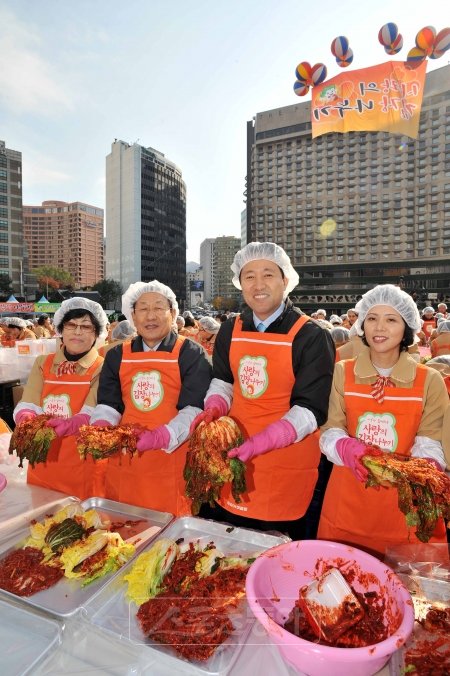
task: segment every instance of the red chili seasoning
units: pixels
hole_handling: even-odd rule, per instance
[[[63,576],[63,570],[59,567],[51,566],[41,563],[45,555],[40,550],[29,547],[13,551],[0,562],[0,588],[20,596],[29,596],[52,586],[58,582]]]

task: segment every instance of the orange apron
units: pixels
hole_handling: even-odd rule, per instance
[[[1,418],[0,419],[0,434],[7,433],[11,433],[11,430],[5,421]]]
[[[384,554],[387,547],[402,544],[419,543],[412,529],[407,529],[405,517],[398,507],[398,496],[396,488],[366,488],[364,483],[357,481],[349,468],[334,465],[326,492],[319,525],[318,538],[341,541],[371,549]],[[349,435],[378,446],[383,450],[409,456],[422,415],[424,385],[428,368],[418,364],[413,388],[398,387],[386,389],[384,402],[379,405],[371,395],[372,384],[355,384],[354,368],[355,360],[348,360],[345,364],[344,397],[348,431]],[[431,538],[430,542],[446,542],[444,522],[438,524],[439,536]]]
[[[450,355],[450,337],[449,335],[447,341],[438,342],[438,338],[437,338],[431,342],[430,347],[431,356],[434,357],[445,355]]]
[[[151,430],[168,422],[178,414],[177,407],[181,386],[178,358],[185,337],[178,336],[172,352],[155,351],[145,352],[131,352],[131,341],[124,342],[122,358],[119,374],[125,408],[120,424],[137,423]],[[190,514],[189,501],[184,496],[185,483],[183,473],[188,445],[187,441],[170,454],[162,450],[149,450],[132,457],[122,455],[110,458],[106,478],[106,497],[127,503],[179,515]]]
[[[106,461],[94,462],[91,458],[81,459],[76,447],[76,439],[75,435],[55,439],[52,443],[45,463],[35,465],[34,470],[29,464],[26,482],[59,491],[84,499],[95,496],[104,497],[104,478]],[[80,411],[89,393],[92,379],[95,372],[104,359],[99,355],[84,375],[72,374],[66,374],[57,378],[51,369],[55,355],[51,354],[46,359],[43,365],[43,374],[44,380],[41,397],[41,403],[44,413],[61,416],[67,418],[73,416]]]
[[[262,333],[242,331],[242,320],[237,318],[234,326],[230,350],[230,365],[234,375],[233,402],[229,415],[237,422],[247,438],[264,429],[267,425],[280,419],[290,408],[290,399],[295,380],[292,368],[292,343],[299,330],[310,318],[301,316],[287,334]],[[247,492],[241,496],[242,502],[237,505],[232,496],[230,483],[223,487],[219,504],[228,511],[245,517],[269,521],[294,520],[303,516],[309,506],[317,479],[320,456],[317,433],[313,433],[298,443],[263,454],[247,463]]]
[[[436,327],[436,322],[433,318],[432,320],[424,320],[423,326],[422,327],[422,331],[424,332],[427,337],[427,339],[429,339],[432,332]]]

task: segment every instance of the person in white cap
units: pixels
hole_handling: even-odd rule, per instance
[[[199,329],[196,338],[197,342],[203,347],[209,356],[213,355],[213,350],[216,336],[220,328],[221,324],[211,317],[206,316],[200,318],[198,321]]]
[[[447,307],[446,303],[442,302],[440,302],[437,307],[437,311],[443,315],[445,319],[446,317],[447,319]]]
[[[422,329],[427,339],[427,344],[429,345],[430,338],[433,331],[436,327],[436,320],[434,316],[434,308],[431,306],[426,306],[422,311],[422,316],[423,322]]]
[[[322,309],[317,309],[315,314],[316,314],[318,319],[324,319],[326,320],[327,315],[326,310]]]
[[[336,364],[327,423],[323,426],[320,442],[322,451],[334,464],[324,500],[318,534],[318,538],[345,542],[382,555],[389,546],[418,542],[413,528],[409,529],[399,508],[397,490],[393,488],[378,490],[364,487],[368,472],[361,460],[375,446],[383,452],[425,458],[442,470],[446,465],[442,444],[442,430],[444,413],[449,404],[447,392],[441,375],[412,359],[407,350],[420,326],[420,316],[415,302],[406,292],[391,284],[377,286],[365,294],[357,304],[358,316],[356,327],[366,347],[357,357]],[[446,542],[445,525],[440,523],[431,541]]]
[[[430,348],[431,356],[434,357],[445,355],[450,355],[450,320],[443,319],[438,325],[436,331],[436,338],[430,342]]]
[[[54,317],[55,326],[61,337],[61,347],[55,354],[43,355],[36,358],[22,396],[14,411],[14,420],[18,425],[42,413],[54,415],[47,423],[53,427],[58,437],[51,445],[46,463],[28,467],[27,482],[73,495],[83,499],[101,494],[102,488],[102,467],[90,460],[81,460],[77,450],[74,436],[82,425],[88,424],[96,403],[96,396],[99,376],[103,361],[96,348],[97,340],[106,337],[107,316],[99,304],[89,299],[75,297],[62,302]]]
[[[28,328],[26,320],[19,317],[9,317],[5,329],[5,333],[6,337],[5,340],[9,341],[13,344],[17,341],[25,340],[36,339],[34,332]]]
[[[335,353],[331,335],[293,306],[287,295],[298,285],[299,278],[284,250],[273,242],[254,243],[247,245],[236,254],[232,265],[233,283],[241,292],[248,307],[240,315],[223,323],[216,338],[213,356],[213,379],[205,400],[205,412],[196,419],[194,426],[228,414],[235,419],[243,431],[246,440],[241,446],[229,452],[229,457],[237,457],[247,463],[247,493],[242,496],[242,503],[236,504],[228,485],[224,486],[219,503],[213,508],[203,505],[201,515],[238,525],[265,530],[277,529],[288,533],[295,539],[314,535],[313,517],[303,518],[310,504],[317,480],[320,457],[317,429],[326,420]]]
[[[116,456],[109,458],[106,476],[106,498],[176,514],[190,513],[188,500],[184,496],[185,483],[183,475],[190,424],[203,407],[203,401],[211,379],[211,366],[203,349],[195,342],[177,334],[174,323],[178,313],[178,305],[173,290],[155,279],[150,282],[137,282],[131,285],[122,297],[122,312],[137,332],[137,337],[113,348],[107,352],[100,380],[97,406],[91,418],[91,424],[135,424],[142,427],[137,446],[139,453],[129,460]]]

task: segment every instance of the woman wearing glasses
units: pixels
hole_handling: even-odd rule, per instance
[[[42,413],[53,415],[48,424],[53,427],[58,438],[51,444],[46,463],[28,467],[27,482],[84,498],[102,493],[103,466],[88,460],[82,462],[76,449],[75,436],[81,425],[88,424],[90,416],[96,404],[98,381],[103,361],[96,348],[97,339],[106,337],[107,316],[99,304],[88,299],[76,297],[63,302],[54,317],[54,324],[61,337],[61,348],[54,354],[38,356],[34,363],[21,400],[14,410],[14,419],[17,425]]]

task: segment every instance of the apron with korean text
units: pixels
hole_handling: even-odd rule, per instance
[[[180,394],[181,380],[178,360],[184,337],[178,336],[172,352],[157,351],[141,352],[132,352],[130,340],[124,343],[119,375],[125,409],[120,424],[138,424],[151,430],[167,423],[178,414],[177,405]],[[128,455],[114,456],[109,459],[106,481],[106,496],[111,499],[177,515],[190,514],[189,501],[184,495],[185,484],[183,474],[188,443],[186,442],[169,454],[162,450],[150,450],[138,453],[132,458]]]
[[[432,320],[424,320],[422,328],[423,333],[425,333],[425,334],[428,340],[429,339],[432,332],[436,327],[436,322],[433,318]]]
[[[413,529],[406,526],[405,517],[398,507],[398,494],[396,488],[366,488],[364,483],[357,480],[349,468],[334,465],[327,488],[318,531],[318,538],[345,542],[356,546],[360,545],[383,554],[388,546],[418,542]],[[372,384],[356,384],[354,372],[355,360],[345,361],[344,396],[348,434],[367,443],[378,446],[384,451],[409,456],[421,420],[423,408],[424,384],[428,370],[425,366],[417,365],[416,377],[412,389],[399,386],[386,388],[384,402],[380,404],[371,396]],[[430,542],[445,542],[445,528],[441,519]]]
[[[292,343],[300,328],[310,319],[306,316],[301,316],[287,334],[242,331],[242,319],[236,318],[230,349],[230,364],[234,376],[233,401],[229,415],[235,420],[243,432],[245,439],[263,430],[267,425],[281,419],[290,409],[290,399],[295,380],[292,365]],[[256,457],[247,463],[247,492],[241,496],[242,503],[236,503],[232,495],[230,483],[222,488],[219,504],[228,511],[246,517],[267,521],[294,520],[303,516],[309,506],[317,479],[320,456],[317,433],[312,433],[301,441]]]
[[[95,496],[104,497],[104,484],[106,461],[95,461],[89,457],[85,460],[81,459],[76,447],[76,436],[72,435],[56,439],[52,443],[45,463],[36,464],[34,470],[29,464],[26,482],[59,491],[84,499]],[[102,357],[98,356],[84,375],[72,374],[67,374],[57,377],[51,370],[55,354],[50,354],[46,359],[43,365],[43,376],[44,380],[41,397],[41,405],[44,413],[55,416],[69,418],[80,412],[89,393],[93,376],[103,361]]]

